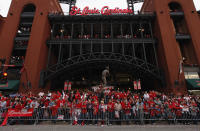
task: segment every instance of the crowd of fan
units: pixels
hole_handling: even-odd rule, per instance
[[[35,111],[38,111],[39,117],[38,119],[42,120],[47,118],[55,121],[61,118],[63,120],[72,120],[73,125],[80,124],[95,124],[99,123],[104,124],[105,120],[109,120],[109,124],[125,122],[129,123],[131,121],[137,121],[142,124],[149,122],[153,123],[160,120],[165,120],[170,123],[176,120],[181,123],[185,124],[192,123],[196,124],[200,117],[200,96],[186,95],[182,96],[166,95],[162,93],[154,91],[144,92],[136,92],[128,90],[124,91],[104,90],[101,88],[95,92],[87,90],[82,91],[76,90],[57,92],[53,92],[45,93],[41,92],[37,95],[33,95],[32,93],[26,94],[19,94],[12,96],[6,96],[0,95],[0,111],[2,112],[10,108],[17,110],[27,109],[34,108]]]

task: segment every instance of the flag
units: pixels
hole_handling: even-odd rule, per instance
[[[64,83],[64,90],[66,91],[68,87],[68,82],[66,80]]]
[[[141,90],[141,84],[140,80],[137,81],[138,89],[139,90]]]
[[[68,90],[71,90],[71,82],[69,82],[68,86]]]
[[[134,81],[133,85],[134,83],[134,90],[137,90],[138,86],[137,88],[137,81]]]

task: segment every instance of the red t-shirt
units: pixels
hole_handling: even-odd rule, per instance
[[[125,114],[130,114],[131,105],[129,104],[125,104],[123,110],[124,108]]]
[[[97,100],[98,102],[98,97],[96,95],[92,96],[93,101],[94,100]]]
[[[135,100],[136,99],[139,99],[139,96],[138,95],[134,95]]]
[[[94,110],[93,111],[94,116],[95,115],[97,115],[99,108],[99,104],[95,105],[93,107]]]
[[[156,97],[156,93],[154,92],[150,92],[149,94],[150,98],[155,98]]]
[[[83,104],[81,107],[83,115],[84,114],[87,112],[86,106],[87,108],[86,104]]]
[[[150,108],[154,107],[155,103],[154,101],[148,101],[149,107],[152,107]]]
[[[144,110],[143,108],[144,112],[149,112],[149,106],[147,104],[147,107],[145,103],[144,106]]]
[[[125,107],[125,103],[123,102],[121,102],[122,109],[126,108]]]
[[[62,104],[63,104],[61,100],[57,100],[56,103],[56,107],[59,108],[60,108]]]
[[[46,107],[48,107],[50,102],[49,100],[45,100],[44,105]]]
[[[79,109],[81,109],[82,103],[78,103],[77,105],[76,103],[76,108]]]
[[[109,112],[113,112],[114,110],[114,103],[113,102],[109,102],[107,106],[107,108]]]
[[[80,101],[81,97],[81,96],[79,92],[75,94],[75,99],[79,99]]]
[[[6,102],[7,103],[6,106],[7,107],[11,106],[10,105],[10,100],[8,98]]]
[[[52,116],[56,116],[58,111],[57,106],[53,106],[51,107],[52,115]]]

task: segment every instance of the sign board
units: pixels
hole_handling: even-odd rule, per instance
[[[79,8],[75,6],[73,6],[72,9],[69,14],[73,16],[74,15],[106,15],[121,14],[133,14],[134,11],[131,9],[126,8],[128,9],[121,9],[117,7],[114,9],[110,9],[109,6],[103,6],[101,9],[101,10],[94,8],[95,9],[91,9],[87,6],[82,10]]]

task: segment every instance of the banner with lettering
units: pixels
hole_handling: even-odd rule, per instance
[[[5,126],[7,123],[8,117],[29,117],[33,116],[33,113],[34,109],[27,109],[29,110],[25,109],[20,110],[12,109],[8,109],[8,110],[5,116],[3,123],[2,122],[1,126]]]

